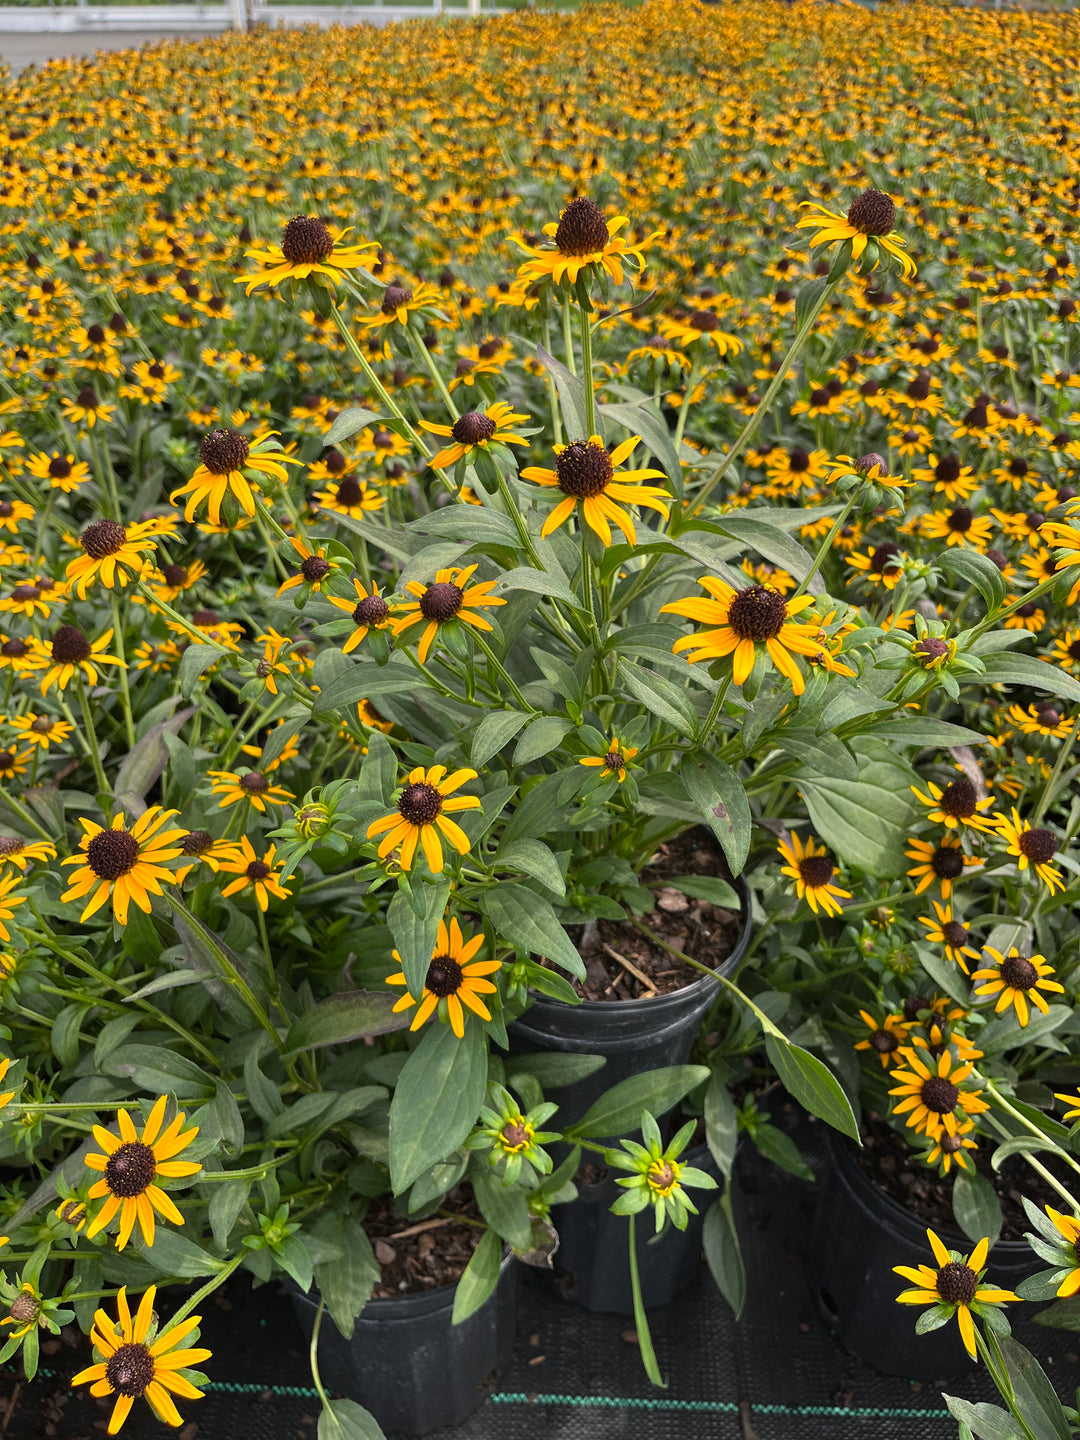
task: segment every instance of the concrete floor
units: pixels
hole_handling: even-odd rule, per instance
[[[0,33],[0,59],[8,64],[13,72],[17,73],[28,65],[45,63],[49,59],[72,56],[81,57],[91,56],[97,52],[137,48],[144,44],[179,38],[200,39],[200,32],[151,31],[139,32],[94,31],[88,30],[70,33]]]

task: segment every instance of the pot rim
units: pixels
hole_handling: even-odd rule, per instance
[[[542,1004],[572,1011],[587,1009],[597,1013],[633,1014],[637,1011],[665,1002],[675,1002],[682,997],[697,996],[710,987],[719,987],[719,981],[714,975],[702,975],[693,983],[662,995],[622,1000],[598,1000],[582,999],[578,1004],[573,1005],[529,987],[532,1003],[514,1023],[527,1023],[531,1005]],[[737,941],[731,952],[721,963],[720,972],[726,975],[733,972],[741,962],[748,947],[753,928],[752,900],[744,877],[741,873],[732,881],[741,901],[740,917],[741,923]]]
[[[849,1180],[870,1193],[895,1215],[903,1217],[924,1229],[934,1229],[949,1249],[963,1250],[965,1246],[975,1244],[961,1229],[950,1226],[935,1227],[927,1223],[874,1184],[865,1174],[855,1159],[856,1147],[854,1141],[827,1126],[826,1143],[834,1159]],[[991,1246],[990,1253],[1001,1251],[1018,1254],[1023,1251],[1033,1254],[1026,1240],[999,1239]]]
[[[365,1318],[382,1323],[407,1323],[421,1315],[451,1307],[460,1280],[451,1284],[439,1286],[429,1290],[405,1293],[394,1296],[369,1298],[355,1321],[358,1326]],[[515,1261],[513,1251],[505,1244],[496,1285],[480,1310],[494,1299],[498,1287]],[[290,1280],[289,1284],[299,1298],[317,1307],[318,1287],[314,1283],[309,1291],[303,1291]],[[439,1301],[422,1308],[422,1302]],[[409,1314],[399,1313],[405,1309],[411,1310]]]

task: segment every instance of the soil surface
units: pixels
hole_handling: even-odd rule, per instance
[[[643,924],[676,950],[715,968],[733,952],[743,924],[739,913],[693,897],[670,885],[675,877],[710,877],[733,882],[722,851],[709,829],[697,827],[663,844],[640,876],[640,883],[653,891],[657,904],[643,919]],[[586,964],[586,980],[573,982],[582,999],[596,1001],[629,1000],[667,994],[697,982],[702,974],[650,941],[632,923],[602,920],[568,930]]]
[[[854,1153],[859,1167],[876,1188],[932,1228],[961,1229],[953,1215],[952,1198],[953,1173],[944,1178],[921,1162],[900,1133],[878,1115],[864,1113],[861,1125],[863,1148]],[[996,1173],[990,1166],[988,1152],[981,1146],[977,1152],[967,1152],[974,1157],[977,1169],[993,1184],[1001,1202],[1003,1218],[1000,1240],[1023,1240],[1025,1232],[1032,1228],[1021,1203],[1024,1196],[1039,1206],[1050,1204],[1060,1209],[1063,1199],[1019,1156],[1010,1156]],[[1041,1154],[1038,1158],[1052,1173],[1057,1173],[1052,1158]]]
[[[440,1214],[418,1222],[398,1213],[391,1197],[379,1197],[371,1202],[363,1221],[382,1275],[372,1290],[372,1298],[391,1298],[457,1284],[484,1232],[483,1221],[470,1189],[459,1186],[447,1193],[439,1210],[453,1212],[481,1223],[473,1225]]]

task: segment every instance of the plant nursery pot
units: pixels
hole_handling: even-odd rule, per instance
[[[561,1294],[593,1312],[633,1314],[633,1302],[629,1268],[627,1217],[612,1214],[609,1207],[624,1190],[616,1185],[617,1172],[608,1172],[597,1184],[578,1184],[579,1196],[574,1204],[553,1207],[552,1218],[561,1243],[555,1257],[556,1285]],[[714,1194],[703,1190],[692,1196],[701,1213],[690,1216],[685,1232],[669,1226],[660,1240],[656,1241],[651,1209],[637,1216],[635,1243],[643,1301],[648,1309],[666,1305],[693,1280],[701,1261],[704,1214]],[[686,1152],[680,1159],[718,1178],[718,1171],[707,1145],[703,1143]]]
[[[899,1264],[933,1263],[926,1236],[927,1225],[874,1187],[855,1161],[852,1144],[829,1128],[825,1132],[827,1163],[823,1168],[806,1269],[807,1283],[819,1315],[845,1346],[882,1373],[923,1381],[948,1378],[974,1370],[975,1364],[964,1347],[955,1321],[924,1336],[915,1333],[919,1307],[896,1304],[896,1296],[910,1285],[891,1268]],[[999,1241],[989,1250],[989,1283],[1011,1290],[1041,1265],[1024,1241]],[[957,1230],[933,1227],[947,1248],[967,1254],[975,1246]]]
[[[503,1260],[496,1289],[484,1304],[457,1327],[451,1323],[456,1286],[445,1286],[425,1292],[370,1300],[357,1319],[352,1338],[346,1341],[325,1313],[319,1339],[319,1362],[324,1386],[366,1407],[385,1431],[417,1436],[460,1423],[484,1401],[499,1373],[510,1364],[514,1344],[518,1266],[509,1252]],[[295,1312],[304,1334],[310,1339],[318,1306],[318,1294],[290,1287]]]
[[[702,1018],[715,1000],[720,985],[712,976],[705,976],[691,985],[664,995],[619,1001],[583,1001],[577,1006],[534,993],[530,1008],[509,1026],[512,1054],[540,1051],[601,1055],[607,1061],[603,1068],[582,1080],[558,1089],[553,1096],[559,1103],[559,1124],[566,1125],[581,1118],[595,1101],[612,1086],[632,1076],[668,1066],[687,1063]],[[741,901],[741,924],[736,946],[716,969],[726,977],[735,972],[748,948],[752,929],[751,901],[746,884],[740,875],[733,883]]]

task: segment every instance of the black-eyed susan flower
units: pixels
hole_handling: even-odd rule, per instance
[[[598,435],[555,447],[556,469],[529,465],[521,471],[522,477],[546,488],[558,488],[564,497],[545,519],[541,533],[545,538],[566,522],[580,504],[583,521],[609,546],[612,542],[611,523],[615,524],[631,545],[636,544],[636,532],[632,519],[622,505],[644,506],[655,511],[667,520],[672,498],[663,488],[642,483],[649,478],[665,478],[661,470],[646,468],[619,471],[618,467],[630,456],[640,441],[640,437],[629,437],[609,453]]]
[[[314,275],[326,276],[332,289],[349,270],[367,267],[377,259],[378,243],[370,241],[345,246],[340,243],[351,231],[332,228],[317,216],[296,216],[284,226],[280,243],[245,251],[246,257],[257,262],[258,268],[254,274],[237,278],[234,283],[245,285],[247,296],[262,285],[271,289],[287,279],[302,280]]]
[[[386,497],[362,481],[352,472],[341,477],[325,490],[314,492],[313,501],[325,511],[360,518],[367,513],[374,513],[382,509],[386,503]]]
[[[425,281],[412,287],[394,283],[385,287],[380,307],[374,314],[363,317],[358,323],[362,329],[372,332],[397,324],[404,328],[408,326],[412,314],[438,306],[440,299],[440,293],[437,287]]]
[[[1047,700],[1033,703],[1025,707],[1015,703],[1009,706],[1007,715],[1010,722],[1026,734],[1034,734],[1049,738],[1066,739],[1075,726],[1075,717],[1064,717],[1053,701]]]
[[[413,581],[407,583],[405,591],[414,598],[394,608],[393,632],[396,638],[416,624],[424,624],[417,651],[419,662],[425,663],[441,626],[458,620],[483,631],[491,631],[493,627],[490,621],[479,612],[480,608],[503,605],[507,601],[491,594],[496,581],[467,584],[478,567],[474,564],[464,568],[449,568],[437,571],[434,581],[426,585]]]
[[[923,1157],[928,1166],[937,1167],[942,1175],[948,1176],[954,1163],[961,1169],[970,1173],[974,1168],[966,1152],[976,1150],[979,1142],[971,1136],[974,1129],[974,1121],[958,1124],[956,1133],[952,1135],[943,1132],[936,1137],[933,1144]]]
[[[650,236],[636,245],[618,234],[629,224],[626,216],[606,217],[598,205],[586,197],[576,197],[560,213],[559,221],[545,224],[542,231],[554,244],[545,247],[529,245],[519,236],[510,237],[529,258],[518,269],[518,280],[530,285],[550,279],[557,287],[565,281],[573,286],[589,265],[597,265],[618,286],[624,279],[624,261],[634,260],[638,269],[645,267],[644,250],[655,236]]]
[[[905,855],[916,863],[906,873],[917,882],[914,893],[922,893],[936,881],[940,883],[942,899],[949,900],[953,884],[962,877],[966,869],[979,867],[984,863],[980,858],[964,855],[960,837],[946,832],[936,844],[914,837],[908,837]]]
[[[33,520],[35,513],[34,508],[24,502],[3,497],[0,501],[0,530],[6,529],[13,535],[17,533],[19,525],[27,520]]]
[[[895,232],[896,208],[892,198],[877,189],[868,188],[855,197],[845,216],[811,202],[802,202],[800,208],[808,208],[818,213],[801,217],[796,223],[796,229],[810,228],[816,231],[809,241],[810,248],[842,242],[851,242],[853,259],[859,261],[870,245],[875,256],[872,270],[877,268],[883,252],[898,262],[905,278],[916,276],[916,266],[904,249],[905,241]]]
[[[106,1432],[113,1436],[120,1431],[137,1399],[145,1399],[158,1420],[175,1428],[183,1423],[171,1395],[191,1400],[204,1396],[181,1372],[205,1362],[213,1352],[204,1348],[177,1348],[198,1326],[202,1318],[195,1315],[159,1334],[150,1344],[157,1287],[152,1286],[143,1294],[133,1322],[127,1302],[125,1286],[117,1294],[118,1323],[102,1309],[97,1309],[90,1337],[95,1351],[104,1358],[73,1376],[72,1385],[91,1383],[91,1394],[99,1398],[117,1396]]]
[[[981,951],[970,944],[970,932],[964,925],[953,917],[951,904],[932,901],[936,918],[919,916],[917,921],[927,929],[926,941],[943,945],[946,958],[958,964],[965,974],[971,973],[965,959],[980,960]]]
[[[123,587],[144,574],[149,567],[148,555],[156,549],[155,537],[167,536],[175,539],[177,532],[169,520],[155,519],[126,527],[110,519],[100,519],[90,524],[80,535],[79,542],[83,553],[66,566],[65,577],[80,599],[84,599],[90,586],[100,581],[106,588]]]
[[[4,1082],[13,1062],[10,1058],[4,1058],[0,1060],[0,1084],[1,1086]],[[6,1106],[13,1099],[16,1092],[14,1089],[10,1091],[0,1091],[0,1109]],[[7,1243],[5,1239],[2,1243]]]
[[[280,585],[277,592],[278,596],[295,589],[303,588],[307,594],[322,594],[333,577],[334,573],[344,562],[328,557],[327,546],[321,545],[314,551],[301,538],[293,536],[288,543],[301,559],[299,570]]]
[[[342,647],[343,653],[350,653],[365,640],[370,629],[383,630],[393,622],[390,604],[380,595],[378,586],[374,585],[370,589],[354,576],[352,582],[356,597],[355,602],[351,599],[327,594],[326,599],[335,607],[349,613],[356,627]],[[420,587],[422,599],[424,587]]]
[[[901,1068],[893,1069],[889,1078],[899,1083],[888,1093],[900,1097],[893,1105],[893,1114],[906,1116],[905,1126],[935,1138],[942,1132],[953,1135],[965,1117],[985,1111],[990,1107],[981,1097],[981,1091],[962,1088],[974,1069],[972,1061],[957,1064],[949,1050],[945,1049],[936,1059],[931,1054],[922,1059],[914,1048],[905,1046],[900,1049]],[[958,1117],[958,1109],[964,1113]]]
[[[915,786],[910,787],[917,799],[928,808],[928,819],[950,829],[967,827],[980,832],[990,831],[993,827],[993,821],[982,813],[994,802],[991,795],[980,799],[973,782],[962,774],[943,788],[931,781],[926,782],[928,794]]]
[[[157,597],[167,602],[171,602],[198,583],[207,574],[205,564],[197,559],[187,564],[167,564],[159,570],[154,570],[148,581],[149,587]]]
[[[739,354],[743,347],[742,342],[734,335],[722,329],[721,317],[712,308],[702,307],[677,316],[662,317],[658,322],[658,329],[662,338],[685,349],[702,342],[722,358],[729,354]]]
[[[856,1042],[853,1048],[858,1051],[867,1051],[877,1055],[883,1069],[887,1069],[891,1063],[890,1058],[899,1047],[906,1043],[910,1025],[900,1014],[887,1014],[881,1022],[866,1010],[860,1009],[859,1014],[870,1033],[866,1038]]]
[[[691,1214],[699,1213],[683,1187],[717,1189],[717,1181],[705,1172],[678,1160],[695,1129],[695,1122],[689,1122],[680,1129],[665,1148],[656,1118],[644,1110],[641,1121],[642,1144],[625,1136],[621,1141],[621,1150],[608,1150],[606,1162],[614,1168],[632,1172],[615,1183],[624,1190],[611,1208],[615,1214],[633,1215],[653,1206],[655,1232],[660,1233],[667,1219],[678,1229],[685,1230]]]
[[[1056,572],[1060,573],[1076,566],[1080,566],[1080,528],[1065,523],[1048,521],[1042,524],[1040,533],[1043,540],[1053,548]],[[1079,578],[1068,596],[1067,604],[1072,605],[1080,592],[1080,580]]]
[[[791,682],[794,694],[802,695],[806,685],[794,655],[815,656],[822,650],[821,626],[796,622],[793,618],[815,603],[807,594],[787,602],[779,591],[759,584],[738,590],[718,577],[702,576],[698,582],[712,598],[688,598],[661,606],[661,613],[672,613],[713,627],[684,637],[673,643],[673,654],[690,649],[689,663],[708,661],[732,655],[732,681],[740,687],[751,674],[761,646],[777,670]]]
[[[46,663],[45,672],[40,679],[40,690],[43,697],[54,685],[62,692],[76,675],[81,675],[89,685],[97,685],[101,667],[108,665],[123,666],[120,657],[107,653],[114,633],[111,627],[93,642],[75,625],[61,625],[48,643],[34,642],[39,654]]]
[[[971,978],[978,983],[973,993],[980,998],[996,996],[995,1013],[1000,1014],[1012,1005],[1021,1026],[1027,1026],[1029,1015],[1028,1001],[1044,1014],[1048,1013],[1048,1004],[1041,991],[1064,994],[1064,987],[1052,978],[1054,970],[1042,955],[1021,956],[1017,948],[1013,946],[1005,956],[990,946],[984,946],[985,953],[992,959],[992,965],[975,971]]]
[[[28,711],[21,715],[8,717],[8,722],[18,734],[20,739],[32,747],[38,747],[46,751],[53,745],[63,744],[75,729],[72,724],[55,716]]]
[[[283,787],[273,784],[264,772],[257,770],[249,770],[244,772],[208,771],[208,778],[212,780],[211,793],[220,797],[218,808],[226,808],[236,803],[245,802],[261,814],[265,814],[267,803],[280,805],[295,799],[295,795]]]
[[[56,846],[49,841],[28,841],[19,836],[7,835],[0,835],[0,868],[6,865],[10,865],[24,872],[30,863],[47,861],[56,857]]]
[[[271,844],[260,858],[250,841],[245,834],[230,856],[224,856],[218,860],[218,869],[224,874],[235,874],[238,878],[230,882],[221,892],[227,898],[252,887],[259,908],[263,913],[267,912],[270,897],[287,900],[293,893],[281,883],[283,864],[275,864],[276,846]]]
[[[109,829],[81,816],[80,823],[84,831],[79,848],[82,853],[64,859],[61,864],[80,866],[71,876],[69,889],[62,896],[63,901],[88,899],[79,919],[85,920],[95,913],[112,897],[113,911],[117,924],[126,925],[130,902],[146,913],[151,911],[151,895],[163,895],[162,884],[176,884],[176,874],[165,865],[182,854],[180,843],[187,832],[179,827],[165,828],[178,812],[150,806],[127,830],[123,811],[115,815]]]
[[[421,766],[409,772],[398,799],[396,813],[380,818],[369,825],[366,833],[368,840],[382,836],[378,849],[378,858],[383,859],[400,846],[400,864],[403,871],[411,870],[419,842],[432,873],[442,873],[444,866],[441,836],[462,856],[468,852],[470,843],[464,831],[450,818],[451,813],[480,808],[481,801],[475,796],[455,796],[454,792],[478,775],[474,769],[462,768],[448,774],[445,765],[436,765],[426,770]]]
[[[10,940],[10,934],[7,927],[6,922],[13,918],[15,907],[26,902],[28,895],[14,893],[22,880],[22,874],[0,877],[0,939],[6,941]],[[4,1076],[0,1074],[0,1082]]]
[[[263,655],[256,665],[256,676],[263,682],[265,689],[274,695],[278,694],[278,676],[287,678],[292,674],[288,659],[281,658],[283,654],[292,643],[291,637],[279,635],[271,626],[267,632],[256,637],[258,643],[263,644]]]
[[[1017,808],[1012,807],[1011,817],[996,811],[990,823],[1001,838],[1007,842],[1007,853],[1016,858],[1018,869],[1022,872],[1030,867],[1039,877],[1051,893],[1065,888],[1062,872],[1050,863],[1059,848],[1058,837],[1046,828],[1031,826],[1022,821]]]
[[[987,1238],[980,1240],[969,1257],[948,1250],[934,1232],[928,1228],[927,1235],[937,1267],[933,1268],[926,1265],[893,1267],[895,1273],[912,1282],[915,1288],[906,1290],[897,1297],[898,1303],[937,1306],[939,1324],[944,1324],[955,1315],[966,1350],[973,1359],[977,1357],[976,1338],[973,1316],[985,1313],[986,1309],[1020,1299],[1012,1291],[981,1285],[990,1244]]]
[[[83,425],[92,430],[97,423],[107,424],[111,422],[116,406],[100,400],[92,387],[87,386],[80,390],[74,400],[64,397],[61,401],[61,409],[64,417],[71,425]]]
[[[1052,660],[1066,670],[1080,672],[1080,629],[1066,629],[1061,635],[1055,638]]]
[[[613,738],[604,755],[583,757],[578,763],[587,767],[600,767],[605,771],[604,778],[616,778],[620,785],[625,779],[629,763],[638,752],[638,747],[628,747],[620,743],[617,737]]]
[[[200,445],[200,464],[187,483],[170,493],[170,503],[175,503],[178,497],[187,495],[184,517],[190,522],[201,505],[206,501],[209,521],[215,526],[222,524],[222,505],[228,495],[233,496],[246,516],[253,517],[256,513],[255,494],[258,490],[258,480],[251,477],[270,477],[285,486],[288,479],[287,464],[300,464],[299,460],[284,453],[271,438],[278,432],[267,432],[253,441],[238,430],[219,428],[206,435]]]
[[[851,894],[833,883],[836,872],[835,861],[825,846],[817,846],[813,837],[808,836],[804,845],[798,835],[792,832],[789,843],[782,839],[778,842],[778,850],[787,863],[781,867],[781,873],[793,879],[798,899],[805,899],[815,914],[820,910],[829,916],[842,914],[841,899],[851,898]]]
[[[458,919],[452,918],[447,926],[445,920],[439,922],[436,942],[419,1001],[407,991],[394,1003],[394,1012],[399,1013],[418,1005],[409,1030],[414,1031],[423,1025],[443,1002],[447,1018],[455,1035],[461,1039],[464,1035],[464,1005],[482,1020],[490,1021],[492,1016],[481,996],[496,993],[498,987],[489,977],[502,968],[499,960],[484,961],[474,959],[485,942],[483,931],[465,941]],[[404,971],[387,977],[386,983],[395,986],[406,986]],[[398,964],[402,964],[400,953],[395,949],[392,956]]]
[[[86,462],[76,460],[73,454],[40,452],[29,459],[26,466],[27,472],[37,478],[47,480],[52,487],[66,494],[73,493],[92,478],[90,468]]]
[[[29,762],[34,752],[29,748],[18,750],[16,746],[0,748],[0,780],[11,780],[26,772]]]
[[[829,462],[826,468],[826,478],[835,488],[841,482],[850,480],[876,485],[885,493],[896,493],[910,488],[913,482],[901,476],[890,475],[887,460],[875,451],[855,459],[847,455],[837,455],[834,461]]]
[[[179,842],[181,854],[188,863],[177,866],[174,872],[177,883],[181,883],[201,863],[205,863],[215,874],[219,871],[224,860],[234,859],[238,848],[237,842],[224,839],[216,839],[209,831],[199,829],[188,832]]]
[[[184,1217],[156,1181],[195,1175],[201,1168],[200,1162],[175,1159],[199,1134],[198,1126],[184,1131],[185,1113],[179,1112],[163,1130],[168,1097],[160,1096],[154,1105],[140,1135],[126,1109],[120,1108],[117,1118],[119,1135],[95,1124],[92,1134],[105,1153],[90,1153],[84,1158],[88,1168],[103,1174],[87,1193],[88,1200],[106,1200],[87,1229],[87,1238],[95,1237],[119,1215],[116,1249],[123,1250],[137,1221],[146,1246],[153,1247],[155,1232],[155,1211],[173,1224],[184,1225]]]
[[[492,442],[529,447],[527,438],[517,433],[515,428],[530,419],[527,414],[514,412],[511,405],[505,402],[498,402],[489,406],[483,411],[472,411],[462,414],[450,426],[421,421],[421,428],[433,434],[449,439],[453,442],[441,450],[428,462],[433,469],[448,468],[477,448],[484,449]]]
[[[1062,1299],[1080,1293],[1080,1217],[1062,1214],[1049,1205],[1044,1205],[1045,1215],[1029,1200],[1025,1199],[1025,1209],[1029,1218],[1036,1227],[1038,1234],[1025,1236],[1035,1252],[1055,1268],[1050,1272],[1042,1272],[1042,1276],[1057,1287],[1056,1295]]]

